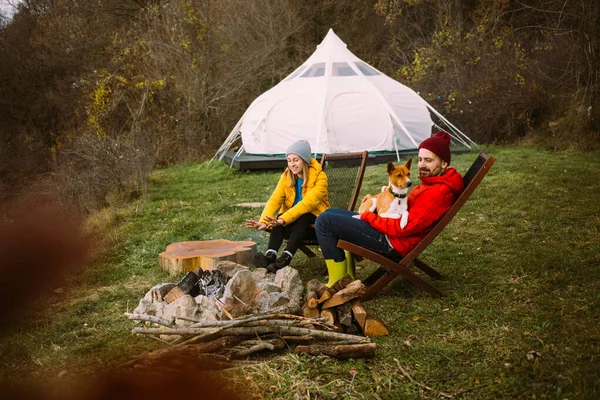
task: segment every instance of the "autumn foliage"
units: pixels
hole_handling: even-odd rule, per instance
[[[113,197],[128,198],[144,193],[148,173],[154,166],[196,160],[212,154],[254,98],[280,81],[309,56],[331,27],[356,55],[411,87],[478,143],[531,140],[556,148],[571,146],[586,149],[597,148],[600,125],[599,82],[600,5],[595,0],[577,1],[534,0],[526,3],[503,0],[372,0],[368,1],[232,0],[23,0],[12,19],[0,18],[0,191],[5,197],[35,183],[37,191],[55,190],[65,202],[85,212],[107,205]]]

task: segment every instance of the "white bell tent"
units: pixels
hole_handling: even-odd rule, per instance
[[[431,113],[441,120],[455,141],[469,148],[474,142],[452,125],[413,90],[387,76],[358,58],[352,53],[331,29],[316,50],[302,65],[278,84],[255,99],[238,122],[215,156],[220,159],[241,136],[242,144],[234,158],[240,155],[242,151],[252,155],[284,155],[290,144],[302,138],[310,142],[313,153],[343,153],[367,150],[371,152],[390,152],[417,148],[419,143],[431,135],[433,124]]]

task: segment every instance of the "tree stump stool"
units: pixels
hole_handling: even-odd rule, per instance
[[[242,265],[247,265],[251,262],[256,251],[256,243],[252,241],[207,240],[209,241],[195,241],[179,242],[168,245],[165,252],[159,253],[159,263],[161,267],[171,275],[176,275],[186,271],[210,270],[214,269],[219,262],[224,260],[235,262]]]

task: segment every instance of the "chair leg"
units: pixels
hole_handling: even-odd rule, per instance
[[[396,275],[391,273],[387,274],[383,271],[383,276],[380,276],[372,285],[368,286],[364,295],[360,299],[365,302],[370,300],[376,295],[396,277]],[[375,273],[368,277],[371,278]]]
[[[420,260],[415,258],[414,262],[414,266],[415,266],[424,272],[432,278],[440,280],[445,278],[442,274],[437,271]]]
[[[443,296],[442,292],[418,276],[411,272],[403,266],[399,266],[399,268],[395,268],[393,274],[389,275],[397,274],[408,280],[423,290],[430,294],[434,297],[441,297]]]
[[[365,279],[364,278],[363,283],[367,286],[373,285],[379,279],[383,276],[387,274],[387,273],[383,267],[380,267]]]
[[[385,257],[380,254],[360,247],[352,243],[341,240],[337,242],[339,248],[350,251],[354,254],[360,254],[380,265],[379,269],[374,272],[366,279],[363,282],[367,288],[367,292],[363,298],[368,299],[372,297],[377,291],[381,289],[397,276],[401,276],[428,293],[435,297],[443,297],[442,292],[420,277],[408,270],[413,263],[406,257],[399,262],[394,261]],[[419,265],[440,277],[441,275],[420,261]]]
[[[395,277],[400,276],[406,279],[424,291],[436,298],[443,297],[443,293],[423,279],[411,272],[404,266],[397,264],[393,267],[387,266],[391,271],[387,273],[385,271],[384,266],[381,267],[366,279],[374,280],[373,283],[368,286],[365,295],[361,297],[365,302],[371,298],[379,291],[392,281]],[[379,278],[374,278],[378,274]]]
[[[300,244],[298,248],[301,251],[306,255],[309,257],[316,257],[316,254],[305,245],[304,244]]]

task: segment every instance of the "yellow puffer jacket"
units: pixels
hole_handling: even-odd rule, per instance
[[[311,158],[308,170],[308,180],[305,176],[306,185],[302,187],[302,200],[293,206],[295,195],[295,187],[290,187],[290,180],[287,167],[282,175],[273,193],[270,197],[260,217],[260,222],[266,223],[265,216],[275,217],[276,213],[281,214],[280,218],[284,220],[286,225],[292,223],[302,215],[307,213],[311,213],[317,216],[329,208],[328,191],[328,180],[327,176],[316,159]]]

